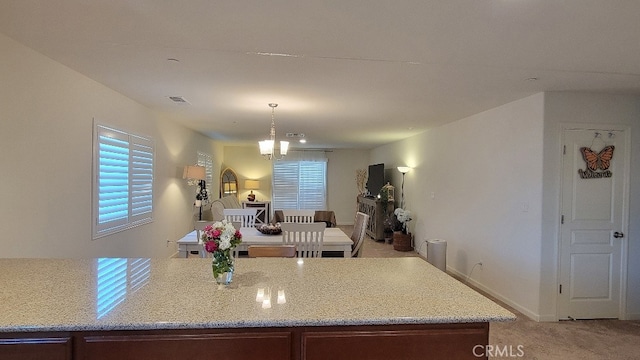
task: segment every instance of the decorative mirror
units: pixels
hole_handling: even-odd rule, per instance
[[[221,198],[228,195],[233,195],[237,196],[238,188],[238,182],[236,173],[230,168],[226,168],[221,174],[220,189],[220,196]]]

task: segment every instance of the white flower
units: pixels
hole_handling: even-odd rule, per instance
[[[224,225],[224,230],[225,232],[229,232],[233,233],[235,232],[235,228],[232,222],[227,222],[225,226]]]
[[[412,220],[411,216],[411,212],[409,210],[405,210],[401,208],[397,208],[394,212],[397,218],[401,223],[405,223]]]
[[[231,246],[231,238],[225,234],[224,233],[221,237],[219,246],[221,250],[225,250],[230,248]]]

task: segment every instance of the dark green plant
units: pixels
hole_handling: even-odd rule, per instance
[[[380,192],[379,194],[380,196],[380,201],[384,203],[390,202],[389,201],[389,193],[388,189],[383,187]]]
[[[395,227],[395,222],[396,220],[394,215],[391,215],[386,217],[383,223],[383,228],[385,233],[392,232],[394,231]]]

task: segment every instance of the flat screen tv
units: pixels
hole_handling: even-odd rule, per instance
[[[384,163],[369,165],[368,170],[368,178],[366,186],[368,191],[369,195],[373,197],[377,197],[381,189],[385,184],[384,171]]]

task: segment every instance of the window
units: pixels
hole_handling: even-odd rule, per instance
[[[122,131],[96,124],[95,128],[94,159],[94,167],[95,181],[93,189],[93,204],[94,216],[93,239],[104,236],[152,221],[153,209],[153,175],[154,145],[152,139],[126,133]]]
[[[206,153],[198,152],[197,155],[198,156],[197,165],[205,167],[205,173],[206,189],[210,197],[212,193],[211,190],[211,186],[213,178],[213,167],[212,156]]]
[[[311,156],[305,153],[304,157],[287,155],[287,159],[279,161],[275,161],[273,165],[273,197],[272,201],[274,209],[293,209],[326,210],[326,178],[327,160],[323,153],[319,156]]]

